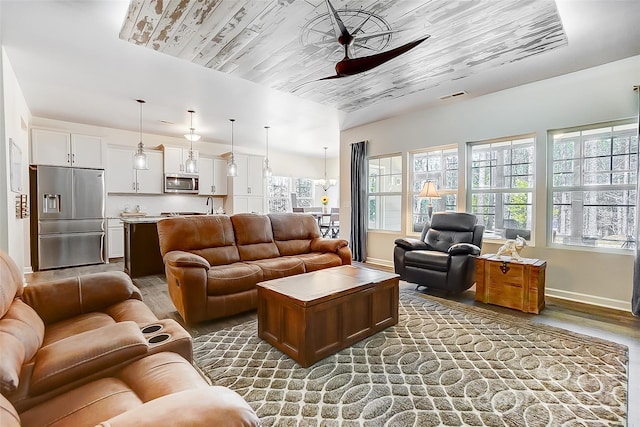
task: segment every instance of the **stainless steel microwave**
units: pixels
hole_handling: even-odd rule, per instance
[[[164,193],[178,193],[197,194],[199,191],[199,179],[197,175],[166,174],[165,173],[164,182]]]

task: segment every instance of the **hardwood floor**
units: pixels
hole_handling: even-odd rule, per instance
[[[629,350],[628,377],[628,427],[640,427],[640,383],[640,319],[626,312],[547,297],[545,309],[538,315],[525,313],[497,306],[476,302],[474,288],[458,295],[448,296],[434,292],[427,292],[420,288],[422,292],[490,310],[494,312],[511,315],[536,323],[549,325],[619,343],[627,346]],[[255,317],[255,312],[246,313],[221,320],[206,322],[194,327],[186,327],[175,309],[167,293],[165,277],[161,275],[137,278],[132,281],[140,288],[145,302],[159,318],[172,318],[182,324],[194,337],[200,335],[241,323]],[[99,271],[123,271],[123,263],[119,261],[108,264],[55,270],[33,273],[26,276],[27,284],[35,283]],[[400,281],[400,289],[415,289],[415,285]],[[377,266],[366,265],[372,269]]]

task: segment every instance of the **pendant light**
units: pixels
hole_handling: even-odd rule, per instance
[[[137,150],[134,156],[134,169],[139,170],[147,170],[148,168],[147,156],[144,152],[144,146],[142,141],[143,127],[143,105],[146,101],[139,99],[135,101],[138,102],[140,106],[140,113],[139,136],[139,141]]]
[[[234,156],[234,125],[235,119],[228,119],[231,123],[231,138],[232,150],[230,158],[227,167],[227,176],[233,177],[237,176],[238,171],[237,170],[237,164],[235,163]]]
[[[190,126],[190,133],[183,136],[190,141],[190,146],[189,155],[185,163],[185,171],[188,173],[198,173],[197,165],[197,161],[194,155],[193,148],[193,142],[200,140],[200,135],[194,134],[193,120],[193,116],[194,110],[188,110],[188,114],[189,112],[191,117]]]
[[[325,151],[324,156],[324,179],[322,179],[315,182],[320,185],[321,185],[324,191],[326,192],[329,188],[333,186],[337,183],[336,179],[327,179],[327,151],[328,147],[324,146],[326,147],[323,147]]]
[[[265,126],[266,134],[266,156],[264,166],[264,176],[268,178],[272,175],[272,171],[269,165],[269,151],[268,138],[269,126]]]

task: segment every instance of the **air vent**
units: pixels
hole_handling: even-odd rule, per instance
[[[466,91],[461,91],[457,92],[440,97],[441,100],[452,98],[464,95],[466,94]]]

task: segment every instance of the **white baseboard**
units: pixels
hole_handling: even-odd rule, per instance
[[[630,312],[631,312],[631,302],[601,297],[579,293],[550,288],[545,288],[545,295],[556,298],[581,303],[594,305],[609,308]],[[393,261],[382,259],[371,258],[367,257],[365,263],[394,269]]]
[[[601,297],[551,288],[546,288],[545,295],[556,298],[568,300],[575,302],[589,304],[609,308],[630,312],[631,312],[631,301],[624,301]]]
[[[393,269],[394,265],[392,261],[367,257],[367,258],[364,263],[386,267]]]

